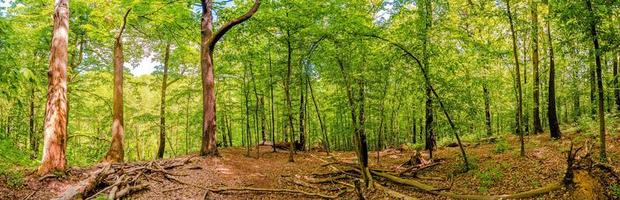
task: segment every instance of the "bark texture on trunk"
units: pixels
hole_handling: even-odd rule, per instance
[[[44,144],[42,158],[42,162],[38,169],[38,174],[46,174],[55,171],[64,171],[66,166],[66,156],[65,152],[66,148],[67,132],[67,76],[68,48],[69,20],[69,0],[57,0],[53,20],[53,35],[50,53],[50,61],[48,75],[48,85],[47,98],[44,127]]]
[[[540,115],[540,86],[539,63],[539,50],[538,45],[539,47],[538,32],[538,17],[537,4],[534,0],[530,0],[531,14],[532,31],[531,35],[532,39],[532,52],[533,74],[533,99],[534,103],[533,110],[533,123],[534,133],[538,134],[543,132]]]
[[[547,113],[549,122],[550,134],[552,138],[559,139],[561,136],[558,119],[556,111],[555,85],[555,65],[554,56],[553,43],[551,35],[550,22],[551,21],[547,20],[547,34],[549,45],[549,63],[550,67],[549,71],[548,96],[548,105],[547,107],[548,111]],[[549,11],[551,8],[549,5]]]
[[[600,143],[600,147],[599,158],[602,162],[606,162],[606,140],[605,142],[606,134],[605,126],[604,103],[604,95],[602,79],[601,55],[596,26],[596,21],[591,0],[585,0],[591,18],[590,25],[590,32],[594,48],[595,53],[596,75],[596,80],[598,95],[598,113],[599,125]]]
[[[114,43],[113,57],[114,73],[113,105],[112,138],[111,145],[107,153],[103,158],[103,162],[116,163],[120,163],[124,161],[124,126],[123,103],[123,66],[124,60],[122,42],[122,35],[125,29],[127,17],[131,10],[130,8],[125,14],[123,19],[123,23]]]
[[[486,82],[483,86],[484,99],[485,109],[485,120],[486,132],[487,136],[491,136],[492,135],[492,131],[490,106],[490,96]]]
[[[214,75],[213,52],[218,41],[231,29],[235,26],[244,22],[252,17],[257,12],[260,5],[260,0],[255,0],[251,9],[243,15],[223,25],[217,32],[213,33],[213,21],[212,10],[213,4],[212,0],[201,0],[202,13],[201,22],[201,69],[203,109],[202,138],[200,153],[203,156],[219,156],[216,141],[216,108],[215,85]]]
[[[619,55],[615,55],[613,59],[613,83],[614,91],[615,103],[618,111],[620,111],[620,87],[618,83],[618,67],[620,60],[620,53]]]
[[[159,143],[157,155],[157,159],[162,159],[164,155],[165,150],[166,138],[166,119],[165,115],[166,111],[166,93],[168,86],[168,71],[169,65],[170,47],[170,43],[168,43],[165,48],[164,60],[163,69],[163,74],[161,90],[160,103],[160,128]]]
[[[521,144],[520,149],[520,155],[525,157],[524,144],[524,132],[522,128],[523,121],[522,112],[522,90],[520,76],[519,55],[518,57],[517,42],[516,33],[514,27],[513,17],[512,15],[510,1],[506,0],[507,10],[507,14],[509,19],[512,41],[513,51],[515,62],[515,78],[517,93],[517,106],[516,110],[517,120],[517,131],[519,135]]]

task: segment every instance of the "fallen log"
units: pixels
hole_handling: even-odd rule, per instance
[[[425,192],[430,194],[439,195],[455,199],[483,200],[513,199],[530,198],[549,193],[550,192],[561,189],[564,185],[560,182],[550,184],[544,187],[536,189],[515,194],[505,195],[493,195],[489,196],[483,195],[465,195],[457,194],[450,192],[438,192],[443,189],[438,189],[432,186],[413,180],[409,179],[405,179],[385,173],[379,172],[371,171],[372,174],[385,178],[393,182],[414,187]]]
[[[81,181],[76,185],[71,187],[66,190],[59,196],[54,199],[59,200],[64,200],[81,199],[85,197],[83,196],[92,190],[108,175],[114,172],[114,170],[110,170],[111,164],[106,164],[103,168],[94,172],[86,179]]]
[[[234,192],[265,192],[270,193],[268,192],[281,193],[290,193],[303,195],[312,197],[316,197],[326,199],[335,199],[348,191],[341,191],[335,195],[332,196],[323,194],[317,193],[306,192],[301,190],[281,189],[258,188],[245,187],[237,188],[231,188],[225,187],[227,188],[209,189],[208,188],[208,192],[205,195],[204,199],[207,199],[209,192],[217,193]]]

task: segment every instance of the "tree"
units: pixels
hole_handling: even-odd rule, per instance
[[[517,93],[517,102],[516,106],[517,126],[516,130],[518,135],[519,133],[521,147],[520,148],[520,155],[525,157],[524,144],[524,132],[522,129],[522,123],[523,125],[522,118],[523,120],[522,113],[522,97],[523,95],[521,85],[520,74],[519,59],[517,47],[517,40],[515,31],[514,26],[513,16],[511,12],[511,5],[509,0],[506,0],[507,14],[509,19],[510,27],[512,42],[513,52],[515,63],[515,78]]]
[[[170,55],[170,44],[168,41],[165,48],[163,68],[163,74],[161,90],[160,103],[160,130],[159,145],[157,154],[157,158],[161,159],[164,155],[166,140],[166,116],[165,118],[166,110],[166,92],[168,87],[171,83],[168,80],[169,61]]]
[[[123,20],[122,25],[115,39],[113,54],[114,76],[113,105],[112,139],[110,148],[103,159],[104,162],[117,163],[124,161],[124,125],[123,82],[124,61],[122,40],[122,36],[126,26],[128,16],[131,10],[131,8],[126,11]]]
[[[213,18],[212,14],[213,0],[201,0],[202,13],[201,22],[201,67],[203,108],[202,139],[200,155],[205,156],[218,156],[216,140],[216,121],[215,88],[214,74],[213,57],[213,52],[218,41],[231,29],[235,26],[244,22],[252,17],[257,12],[260,5],[260,0],[255,0],[251,9],[243,15],[223,25],[217,32],[213,33]]]
[[[54,22],[53,35],[50,56],[50,60],[48,76],[48,91],[44,127],[44,144],[42,162],[38,169],[38,174],[46,174],[55,171],[64,171],[66,166],[66,157],[65,153],[66,149],[67,131],[67,100],[67,76],[68,46],[69,16],[69,0],[58,0],[56,2],[53,20]]]
[[[534,133],[538,134],[543,132],[540,116],[540,89],[539,56],[539,52],[538,45],[539,47],[538,32],[538,11],[537,7],[538,5],[535,0],[530,0],[531,17],[532,29],[531,35],[532,41],[532,52],[533,74],[533,99],[534,103],[533,110],[533,123]]]
[[[559,139],[561,136],[559,125],[556,112],[555,81],[555,62],[553,45],[553,41],[551,36],[550,21],[552,19],[547,19],[546,25],[547,27],[547,37],[549,45],[548,49],[549,57],[549,66],[548,101],[548,112],[547,112],[550,131],[551,138]],[[551,5],[548,3],[549,12],[551,13]]]
[[[606,162],[606,143],[605,138],[606,134],[605,127],[604,101],[605,100],[604,95],[602,79],[601,58],[601,50],[599,45],[598,34],[596,25],[597,21],[596,17],[594,13],[593,6],[591,0],[585,0],[586,6],[588,10],[590,30],[590,36],[593,44],[594,50],[596,69],[596,82],[598,94],[598,114],[599,125],[600,143],[600,147],[599,158],[602,162]]]

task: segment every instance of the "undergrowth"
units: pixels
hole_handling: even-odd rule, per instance
[[[18,187],[23,185],[24,174],[19,170],[25,168],[31,168],[35,166],[36,162],[30,159],[29,155],[25,153],[17,147],[13,145],[9,140],[0,139],[0,182],[4,182],[8,186],[13,188]]]

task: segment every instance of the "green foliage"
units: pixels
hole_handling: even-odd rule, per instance
[[[8,186],[13,187],[18,187],[22,185],[24,176],[20,171],[20,169],[34,167],[37,163],[29,158],[29,155],[24,154],[23,151],[17,148],[8,140],[0,139],[0,158],[0,181],[6,182]]]
[[[610,189],[612,195],[616,198],[620,198],[620,184],[613,184],[609,186],[608,185],[609,191]]]
[[[482,194],[487,192],[489,187],[493,186],[497,180],[501,179],[503,176],[502,171],[498,168],[493,167],[495,168],[490,168],[489,170],[483,171],[479,171],[477,174],[477,179],[479,180],[479,184],[480,184],[479,190]]]
[[[498,154],[504,153],[506,151],[510,149],[510,146],[507,140],[503,138],[499,139],[498,139],[496,143],[494,148],[493,153]]]

